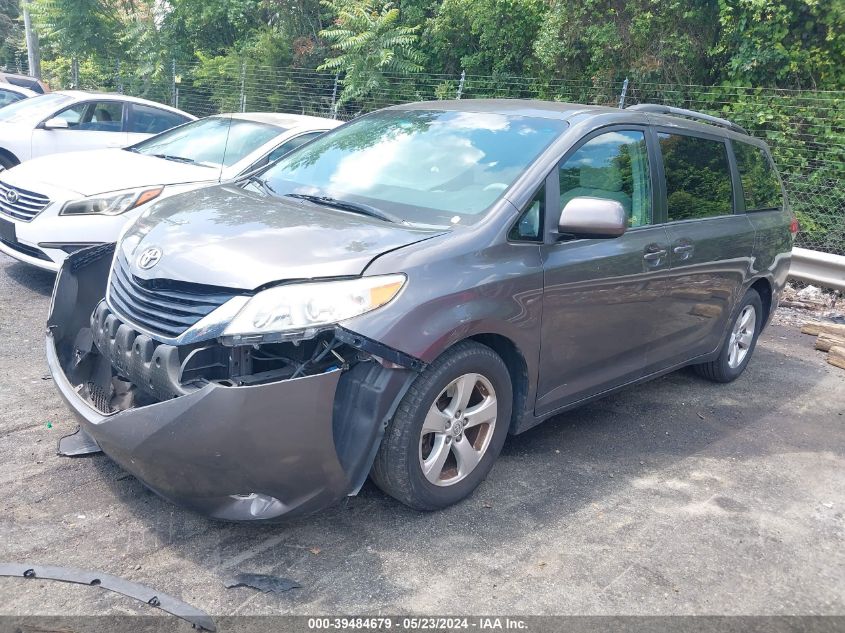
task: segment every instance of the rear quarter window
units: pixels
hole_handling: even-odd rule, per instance
[[[668,222],[730,215],[733,213],[733,190],[726,143],[724,141],[679,134],[659,133],[658,138],[663,160],[666,183]]]
[[[773,166],[766,153],[761,148],[745,143],[733,141],[733,145],[743,190],[746,212],[754,212],[781,209],[783,201],[781,187]]]

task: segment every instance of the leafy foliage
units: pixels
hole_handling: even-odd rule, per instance
[[[199,114],[238,108],[280,110],[327,115],[335,107],[343,117],[392,103],[431,98],[456,98],[462,70],[467,72],[462,96],[538,98],[615,105],[623,78],[632,80],[627,102],[652,101],[693,108],[732,119],[768,141],[804,230],[800,238],[805,245],[845,244],[845,100],[840,93],[809,93],[813,91],[842,91],[845,87],[845,0],[394,0],[247,0],[30,0],[34,25],[41,39],[44,75],[55,89],[71,84],[72,58],[77,60],[81,87],[119,90],[171,102],[179,95],[179,106]],[[25,58],[18,0],[0,0],[0,64],[15,69]],[[339,103],[333,98],[335,72],[341,77]]]
[[[563,75],[609,79],[629,77],[633,80],[653,80],[684,83],[702,83],[714,79],[712,68],[707,62],[707,52],[717,41],[718,12],[715,3],[707,0],[556,0],[552,5],[549,17],[539,32],[534,49],[538,62],[545,71]]]
[[[318,69],[344,73],[343,88],[338,104],[365,97],[385,87],[387,73],[406,74],[421,71],[422,56],[416,47],[419,27],[402,26],[399,21],[399,9],[389,2],[380,6],[377,0],[329,0],[325,3],[337,16],[334,27],[321,31],[321,36],[330,42],[334,56],[326,60]]]
[[[7,48],[9,43],[19,35],[19,26],[17,22],[19,15],[18,2],[15,0],[0,0],[0,48]]]
[[[426,39],[430,47],[428,64],[434,72],[460,73],[463,68],[470,74],[487,75],[503,73],[520,75],[530,70],[532,63],[534,41],[548,11],[546,3],[542,0],[444,0],[433,18],[426,22]]]
[[[743,85],[786,85],[800,88],[841,87],[845,81],[845,3],[841,0],[780,0],[774,1],[752,0],[719,0],[721,35],[713,58],[724,60],[728,80]]]

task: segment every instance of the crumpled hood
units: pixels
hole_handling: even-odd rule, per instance
[[[122,237],[117,250],[130,262],[133,275],[142,279],[170,279],[223,287],[252,290],[276,281],[360,275],[369,263],[380,254],[441,234],[445,230],[411,228],[339,210],[313,205],[308,202],[282,199],[228,185],[221,185],[175,196],[153,205]],[[139,255],[154,247],[161,250],[161,260],[146,271],[138,266]]]
[[[38,191],[41,184],[77,193],[82,197],[127,189],[150,186],[215,181],[220,177],[219,169],[176,162],[119,149],[102,149],[88,151],[54,154],[26,161],[4,176],[4,180],[24,188]]]

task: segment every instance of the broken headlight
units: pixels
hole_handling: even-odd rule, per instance
[[[396,297],[405,284],[406,277],[400,274],[345,280],[310,283],[298,283],[274,287],[260,292],[250,299],[229,324],[222,336],[225,342],[236,344],[248,344],[281,340],[295,336],[299,338],[311,338],[320,330],[344,320],[372,311],[388,303]]]

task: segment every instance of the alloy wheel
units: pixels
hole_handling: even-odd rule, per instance
[[[420,466],[427,480],[435,485],[442,486],[452,485],[467,477],[475,468],[484,456],[490,444],[497,419],[498,404],[495,391],[490,381],[481,374],[469,373],[456,378],[443,389],[429,409],[421,431],[419,453]]]
[[[729,349],[728,364],[731,369],[735,369],[740,366],[745,359],[753,342],[756,325],[756,311],[753,305],[747,305],[743,309],[737,319],[732,330],[729,343]]]

